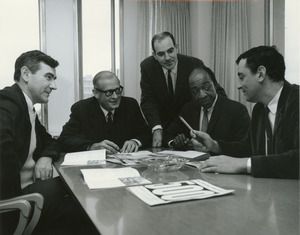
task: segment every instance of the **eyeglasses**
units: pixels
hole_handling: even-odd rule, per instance
[[[108,97],[112,96],[114,92],[118,95],[119,95],[121,94],[123,90],[123,86],[121,86],[115,89],[105,90],[105,91],[95,87],[93,88],[96,90],[103,93]]]

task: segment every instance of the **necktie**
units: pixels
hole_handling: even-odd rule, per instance
[[[269,108],[266,106],[264,110],[264,122],[266,134],[267,142],[266,155],[269,155],[273,153],[272,135],[272,130],[270,122],[268,116],[269,112]]]
[[[208,123],[208,111],[207,109],[203,109],[203,116],[201,130],[202,132],[206,132],[207,131]]]
[[[112,112],[108,112],[107,117],[107,122],[110,126],[113,122],[112,115]]]
[[[173,84],[171,74],[171,70],[168,70],[168,85],[169,97],[170,103],[173,103],[174,97]]]

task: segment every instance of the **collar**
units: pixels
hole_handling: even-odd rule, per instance
[[[32,112],[34,107],[32,101],[31,100],[27,95],[27,94],[22,91],[24,95],[28,108],[28,110]]]
[[[177,62],[173,69],[171,69],[171,72],[175,74],[177,73],[178,67],[178,59]],[[163,67],[162,66],[164,74],[167,74],[168,70],[169,69],[167,69]]]
[[[106,117],[108,113],[109,112],[105,109],[100,105],[99,105],[104,114],[105,118]],[[114,116],[114,114],[115,110],[113,110],[111,111]]]
[[[273,115],[276,115],[276,113],[278,105],[279,98],[281,94],[283,87],[283,85],[274,97],[267,106],[268,106],[268,107],[270,111]]]
[[[218,98],[218,94],[216,94],[216,97],[212,105],[208,110],[207,108],[208,113],[209,113],[213,110],[215,105]],[[202,109],[203,110],[204,110],[203,106]]]

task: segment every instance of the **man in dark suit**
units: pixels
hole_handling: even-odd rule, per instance
[[[40,103],[47,103],[50,93],[56,89],[56,69],[58,62],[49,56],[39,51],[35,50],[24,53],[16,60],[14,78],[15,84],[0,91],[0,196],[1,200],[24,194],[39,192],[44,198],[44,204],[41,216],[35,231],[36,233],[49,231],[58,234],[74,234],[79,227],[72,225],[68,222],[70,217],[74,218],[75,223],[81,220],[77,210],[75,202],[68,196],[67,191],[59,177],[52,178],[52,162],[59,157],[59,150],[58,145],[55,141],[41,124],[35,113],[33,104]],[[18,220],[18,214],[12,212],[0,214],[4,216],[0,220],[0,234],[12,234]]]
[[[135,99],[121,96],[123,89],[116,75],[108,71],[102,71],[95,75],[93,81],[94,87],[93,91],[94,97],[88,98],[75,103],[71,108],[70,120],[64,125],[63,130],[58,140],[61,143],[62,151],[67,152],[102,149],[106,149],[107,153],[111,154],[119,152],[136,152],[141,147],[150,147],[150,131],[142,115],[139,105]]]
[[[185,104],[180,112],[180,116],[195,130],[200,130],[209,134],[213,138],[217,140],[233,141],[237,141],[243,138],[246,134],[250,124],[250,117],[245,106],[240,103],[221,96],[218,96],[215,89],[217,83],[213,72],[208,67],[202,66],[194,69],[189,78],[189,84],[193,100]],[[178,116],[174,122],[170,125],[164,133],[163,143],[178,150],[186,150],[193,147],[190,141],[190,131]]]
[[[242,90],[248,102],[256,102],[252,114],[251,126],[247,135],[243,140],[236,142],[214,141],[208,134],[201,132],[191,133],[194,139],[192,141],[196,149],[203,151],[211,151],[218,154],[226,154],[234,157],[224,156],[211,157],[202,166],[201,172],[238,173],[248,173],[256,177],[287,178],[299,178],[299,86],[288,83],[284,78],[285,68],[284,58],[274,47],[264,46],[261,46],[250,49],[239,56],[236,62],[238,66],[238,76],[240,80],[240,85],[238,89]]]
[[[162,143],[163,132],[172,122],[179,113],[183,105],[190,100],[191,96],[188,83],[188,78],[191,72],[195,67],[202,66],[203,62],[196,58],[179,54],[178,53],[178,47],[172,34],[168,32],[163,32],[153,36],[152,41],[152,45],[153,55],[142,61],[140,65],[141,69],[141,79],[140,83],[141,91],[141,107],[147,121],[153,133],[152,146],[155,147],[160,147]],[[226,96],[223,88],[217,85],[217,92],[219,92]]]

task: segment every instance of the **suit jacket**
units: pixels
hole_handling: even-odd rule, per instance
[[[164,129],[170,124],[179,113],[184,103],[190,100],[191,96],[189,88],[188,78],[193,69],[197,66],[202,66],[203,62],[196,58],[178,54],[178,68],[175,89],[174,104],[169,104],[167,84],[162,67],[156,59],[152,55],[140,63],[141,71],[141,79],[140,83],[141,89],[141,107],[150,128],[152,128],[157,125],[161,125]]]
[[[23,92],[16,83],[12,87],[7,87],[0,91],[0,198],[6,198],[15,196],[21,194],[20,171],[24,164],[28,156],[30,142],[31,128],[31,124],[28,111],[28,107]],[[38,118],[36,118],[35,126],[37,142],[37,146],[33,155],[33,159],[36,161],[43,156],[47,156],[55,160],[59,157],[59,150],[58,145],[56,142],[41,124]]]
[[[127,97],[122,97],[119,107],[115,110],[113,118],[114,126],[114,130],[108,130],[108,126],[103,112],[100,107],[98,100],[94,96],[80,101],[74,104],[71,108],[70,120],[64,125],[62,133],[58,139],[64,152],[84,151],[91,145],[107,139],[111,140],[121,148],[126,140],[137,139],[141,142],[143,147],[148,147],[150,144],[150,137],[151,139],[150,131],[142,115],[139,105],[135,99]]]
[[[265,157],[265,131],[263,125],[263,115],[264,105],[260,103],[257,103],[254,108],[252,114],[251,127],[245,139],[236,143],[219,142],[221,148],[223,153],[232,156],[241,157],[252,156],[251,159],[252,165],[251,169],[253,177],[289,178],[299,178],[299,85],[292,85],[285,81],[283,89],[279,99],[278,104],[275,121],[273,137],[274,154]]]
[[[217,100],[210,119],[207,130],[207,133],[215,140],[237,141],[244,138],[249,128],[250,124],[250,117],[248,112],[245,106],[240,103],[226,98],[221,96],[218,96]],[[196,99],[185,104],[181,110],[180,114],[190,125],[194,130],[199,130],[200,124],[200,119],[201,105]],[[181,120],[177,117],[173,123],[167,129],[164,134],[164,145],[168,144],[169,141],[174,139],[179,133],[184,133],[186,137],[190,137],[190,130],[183,124]]]

